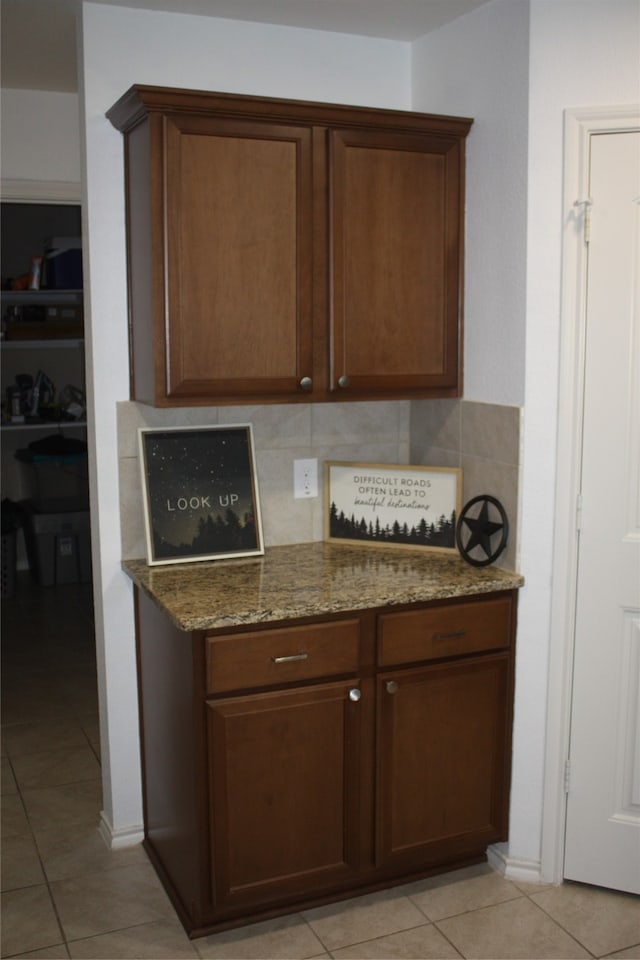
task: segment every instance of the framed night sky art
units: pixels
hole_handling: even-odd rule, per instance
[[[161,428],[139,428],[139,443],[147,545],[147,562],[151,565],[264,554],[258,491],[255,474],[255,460],[251,424],[229,426]]]

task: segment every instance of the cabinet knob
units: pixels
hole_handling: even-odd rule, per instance
[[[302,389],[306,391],[310,391],[313,385],[313,381],[311,377],[306,376],[301,379],[299,384]]]
[[[356,688],[352,688],[349,692],[349,699],[354,702],[360,701],[361,697],[361,693],[360,689]]]
[[[393,694],[397,692],[398,688],[398,684],[395,680],[391,680],[386,682],[386,689],[388,693]]]
[[[344,389],[350,386],[350,382],[349,377],[345,374],[338,379],[338,383],[339,387]]]

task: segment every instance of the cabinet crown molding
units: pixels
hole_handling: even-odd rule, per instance
[[[368,128],[393,129],[398,131],[435,134],[445,136],[466,137],[474,119],[409,111],[280,98],[275,98],[218,92],[135,84],[108,110],[106,116],[119,131],[126,132],[138,124],[143,118],[152,113],[166,114],[177,111],[181,114],[228,115],[265,119],[290,123],[297,121],[334,127],[361,125]]]

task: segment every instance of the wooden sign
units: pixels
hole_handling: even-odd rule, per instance
[[[461,508],[462,486],[462,469],[454,468],[363,463],[326,462],[326,498],[325,531],[326,539],[375,545],[413,547],[432,550],[456,552],[456,525]]]

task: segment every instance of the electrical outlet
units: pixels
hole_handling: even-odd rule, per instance
[[[317,468],[317,459],[304,459],[300,460],[294,460],[294,499],[303,499],[314,498],[318,496]]]

